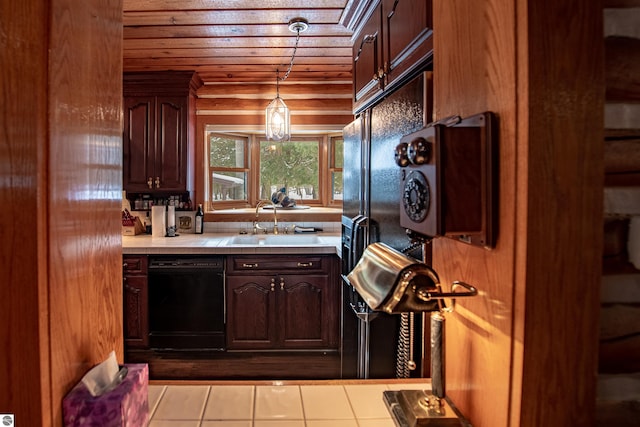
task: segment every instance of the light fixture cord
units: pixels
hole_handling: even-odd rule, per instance
[[[300,37],[300,29],[296,29],[296,39],[294,48],[290,63],[288,69],[283,78],[281,78],[277,77],[277,81],[285,81],[288,77],[292,69],[292,68],[297,50]]]

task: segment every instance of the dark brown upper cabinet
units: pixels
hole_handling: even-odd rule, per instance
[[[193,179],[193,152],[195,133],[195,92],[203,84],[195,72],[163,72],[161,73],[125,73],[123,84],[124,129],[123,134],[123,187],[125,191],[150,193],[165,192],[183,192],[191,190]]]
[[[367,108],[379,100],[387,93],[400,86],[425,68],[431,58],[433,49],[432,34],[432,0],[381,0],[371,2],[370,6],[362,11],[351,21],[356,22],[353,49],[354,114]]]

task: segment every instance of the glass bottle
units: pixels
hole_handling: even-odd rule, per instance
[[[195,233],[198,234],[203,234],[204,224],[204,215],[203,211],[202,204],[199,204],[195,216]]]

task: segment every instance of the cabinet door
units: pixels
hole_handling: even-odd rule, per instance
[[[156,111],[157,129],[157,136],[155,150],[155,172],[153,176],[155,190],[166,191],[186,191],[187,163],[187,136],[188,102],[187,97],[157,97]]]
[[[269,275],[267,276],[227,276],[226,281],[227,348],[232,350],[239,349],[261,349],[272,348],[276,347],[275,336],[276,327],[275,308],[275,276]]]
[[[148,182],[154,174],[155,154],[155,97],[124,97],[123,164],[123,189],[128,192],[140,192],[151,191]]]
[[[123,280],[124,291],[123,295],[124,305],[123,309],[124,335],[125,346],[129,348],[143,348],[148,347],[149,341],[148,312],[148,281],[146,275],[124,275]]]
[[[323,274],[321,275],[285,275],[279,276],[276,288],[277,308],[280,322],[277,329],[279,345],[283,348],[337,348],[339,319],[336,289],[338,285],[330,283],[329,275]]]
[[[381,11],[381,5],[377,5],[356,38],[353,47],[353,79],[354,101],[354,112],[358,112],[365,108],[371,102],[383,91],[382,46]]]
[[[402,83],[412,76],[411,72],[426,61],[433,49],[432,32],[432,0],[383,0],[383,15],[384,52],[385,88],[390,89]]]

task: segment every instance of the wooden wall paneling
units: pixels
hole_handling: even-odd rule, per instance
[[[446,359],[446,377],[448,394],[474,426],[487,426],[496,427],[509,425],[513,332],[512,327],[514,283],[516,187],[516,155],[515,104],[516,100],[515,45],[513,30],[514,5],[506,0],[474,2],[433,2],[434,38],[434,107],[436,120],[455,114],[465,117],[485,111],[497,113],[499,126],[499,184],[498,235],[496,247],[490,250],[470,246],[448,239],[436,239],[433,244],[433,265],[445,287],[456,279],[478,286],[480,296],[459,302],[456,312],[447,316]]]
[[[122,361],[121,243],[119,222],[121,178],[121,3],[90,0],[79,6],[66,1],[49,4],[27,0],[20,9],[6,2],[1,5],[0,25],[10,36],[1,53],[3,67],[1,83],[4,100],[1,104],[0,127],[5,136],[0,144],[3,159],[0,198],[4,207],[0,215],[5,225],[0,261],[7,285],[0,287],[0,295],[6,304],[0,315],[0,340],[6,345],[0,359],[0,411],[16,414],[16,424],[32,426],[62,426],[62,398],[87,370],[114,349]]]
[[[206,145],[205,132],[209,117],[196,115],[195,125],[194,152],[194,169],[195,177],[205,177],[205,172],[208,162],[206,158],[207,150]],[[204,201],[207,189],[204,179],[195,179],[192,194],[192,202],[196,204],[202,203],[205,211],[208,209]]]
[[[152,11],[129,11],[124,14],[124,26],[189,25],[232,25],[240,22],[245,26],[271,24],[284,25],[280,20],[280,15],[275,11],[266,15],[258,15],[249,10],[223,10],[219,8],[213,10],[209,8],[193,14],[191,10],[160,10],[156,9]],[[343,10],[339,8],[329,9],[307,9],[303,8],[293,9],[287,7],[288,16],[294,17],[303,16],[311,23],[323,23],[338,22]],[[259,7],[255,9],[265,9]]]
[[[499,206],[498,241],[494,250],[483,250],[448,239],[434,240],[433,265],[444,284],[458,279],[477,285],[481,296],[463,301],[447,323],[447,381],[449,395],[475,426],[533,426],[588,425],[593,419],[596,350],[597,346],[597,302],[602,235],[602,115],[604,91],[602,83],[602,32],[593,30],[602,27],[602,6],[577,2],[564,3],[492,0],[473,2],[434,2],[434,98],[436,119],[455,114],[465,116],[488,110],[497,113],[499,121]]]
[[[640,0],[603,0],[603,3],[604,7],[611,8],[625,8],[640,7]]]
[[[205,85],[198,90],[198,97],[202,99],[207,98],[221,98],[226,97],[236,99],[245,97],[250,99],[261,98],[271,100],[275,95],[275,75],[273,81],[269,83],[255,84],[246,83],[232,84],[225,83],[221,84],[211,84]],[[279,86],[279,91],[281,96],[286,99],[315,97],[316,98],[323,98],[336,99],[345,98],[350,100],[352,96],[352,84],[350,80],[343,82],[329,82],[321,84],[314,84],[310,83],[290,85],[285,82],[281,82]]]
[[[606,98],[606,102],[630,102],[635,103],[640,102],[640,39],[625,37],[612,36],[605,39],[605,48]]]
[[[603,14],[600,2],[569,1],[562,4],[546,0],[541,2],[529,2],[527,8],[520,11],[518,26],[526,19],[528,32],[517,37],[527,38],[527,58],[520,57],[519,69],[527,69],[528,80],[520,80],[519,91],[528,91],[528,100],[519,104],[520,117],[527,114],[527,139],[518,141],[527,147],[527,251],[516,268],[526,268],[526,282],[521,284],[526,296],[525,317],[514,319],[525,324],[521,425],[565,425],[588,426],[593,424],[595,407],[595,374],[597,370],[598,326],[603,245],[603,211],[604,71]]]
[[[224,127],[227,126],[235,131],[252,133],[256,131],[263,133],[265,116],[264,118],[264,113],[250,112],[247,114],[241,111],[228,111],[223,114],[204,110],[206,111],[199,111],[199,117],[203,118],[207,116],[208,124],[220,126]],[[294,111],[291,114],[291,121],[294,133],[300,130],[320,132],[329,128],[331,132],[339,132],[347,124],[353,120],[353,115],[338,115],[318,113],[303,115]]]
[[[49,377],[50,369],[48,358],[48,330],[46,232],[47,205],[46,200],[47,85],[47,46],[48,8],[44,1],[24,0],[19,8],[12,2],[0,2],[0,25],[3,35],[2,49],[0,49],[0,93],[2,97],[0,104],[0,176],[0,192],[2,235],[0,242],[0,270],[2,274],[0,296],[3,306],[0,310],[0,341],[4,344],[0,356],[0,413],[15,413],[18,425],[51,427],[51,384],[41,379]]]
[[[207,10],[211,8],[210,2],[206,0],[184,0],[177,3],[172,0],[124,0],[124,11],[160,10]],[[304,7],[308,4],[308,0],[270,0],[268,3],[263,0],[217,0],[216,5],[217,9],[267,9],[290,8],[299,8]],[[314,6],[318,8],[343,8],[345,3],[344,0],[314,0]]]
[[[180,58],[179,63],[170,57],[160,58],[154,58],[152,62],[145,58],[133,57],[129,58],[123,66],[126,71],[138,71],[147,68],[157,68],[161,70],[178,69],[174,67],[184,67],[188,70],[196,70],[204,81],[211,83],[230,80],[227,74],[230,70],[236,73],[243,71],[248,72],[263,71],[275,75],[276,69],[284,69],[284,65],[291,59],[291,52],[280,57],[258,56],[244,57],[241,64],[237,56],[225,57],[196,57],[189,55]],[[296,69],[301,68],[306,72],[335,70],[340,71],[350,71],[352,58],[348,56],[338,56],[331,50],[331,56],[317,57],[300,57],[296,54],[295,63]],[[224,73],[225,79],[220,80],[203,78],[202,71]],[[271,66],[273,61],[278,61],[278,66]],[[233,79],[234,82],[243,81],[242,79]],[[246,81],[261,81],[256,79]],[[304,73],[298,77],[303,78]],[[266,69],[265,65],[270,65]]]
[[[122,185],[122,124],[121,120],[122,90],[122,1],[107,2],[91,0],[79,3],[68,0],[57,2],[51,13],[51,23],[49,93],[50,136],[49,142],[48,189],[49,289],[50,308],[52,411],[55,425],[62,425],[62,398],[92,366],[106,358],[111,350],[115,350],[119,361],[123,362],[121,228],[119,223]]]
[[[283,45],[291,51],[291,47],[287,47],[290,40],[295,39],[295,33],[291,33],[278,37],[241,37],[227,38],[178,37],[168,38],[167,33],[163,37],[153,38],[131,39],[126,42],[125,49],[130,50],[148,49],[151,47],[155,50],[156,49],[264,49],[279,48]],[[351,44],[348,38],[314,37],[316,38],[307,37],[307,32],[300,37],[304,39],[299,46],[307,48],[343,48],[351,49]]]
[[[199,26],[185,25],[162,25],[140,26],[125,26],[123,34],[127,46],[126,39],[146,39],[166,37],[172,38],[179,37],[189,37],[193,38],[204,37],[225,37],[231,33],[240,34],[244,37],[264,37],[268,36],[285,37],[291,37],[292,33],[287,26],[280,23],[275,25],[265,24],[258,24],[243,26],[242,31],[238,31],[238,24],[218,25],[203,25]],[[304,33],[303,37],[315,36],[328,37],[350,36],[351,32],[346,28],[340,25],[312,22],[310,27]],[[173,5],[186,9],[183,2],[177,3],[172,1],[170,5],[163,6],[166,11]],[[313,6],[318,7],[316,1]]]
[[[259,111],[263,113],[265,108],[276,95],[274,86],[272,93],[267,95],[264,99],[223,98],[199,98],[197,104],[198,110],[222,110]],[[349,114],[351,107],[351,99],[313,99],[311,93],[307,99],[290,99],[281,94],[281,96],[291,111],[311,111],[320,112],[325,111],[343,113]]]

